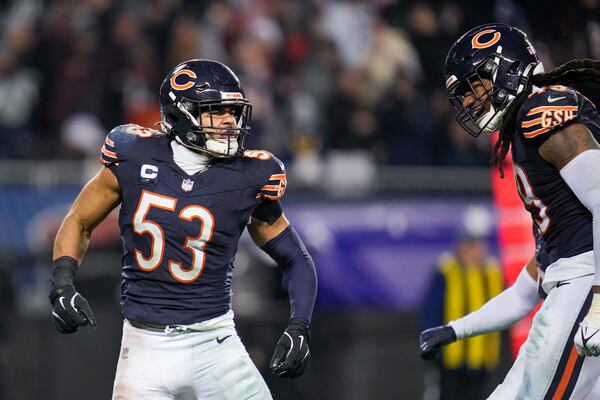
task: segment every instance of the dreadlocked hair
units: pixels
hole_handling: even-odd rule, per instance
[[[499,137],[493,149],[490,165],[496,165],[500,173],[500,178],[504,177],[503,165],[505,157],[510,148],[511,140],[514,134],[516,121],[518,113],[523,103],[530,93],[532,85],[543,86],[556,84],[567,85],[575,83],[587,82],[600,83],[600,61],[589,59],[576,59],[565,63],[549,72],[530,76],[527,85],[522,92],[518,94],[509,106],[503,119],[499,132]]]

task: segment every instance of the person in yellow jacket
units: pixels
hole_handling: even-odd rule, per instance
[[[441,254],[432,278],[429,290],[425,298],[422,315],[422,324],[424,329],[446,324],[478,309],[485,303],[503,290],[503,278],[501,268],[496,260],[489,256],[486,242],[483,238],[471,235],[465,235],[460,238],[454,251]],[[434,371],[430,370],[426,375],[425,400],[476,400],[483,399],[490,384],[489,380],[490,374],[499,366],[501,341],[499,331],[457,341],[443,348]]]

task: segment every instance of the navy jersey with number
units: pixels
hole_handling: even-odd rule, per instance
[[[255,207],[265,199],[274,200],[281,198],[285,190],[286,179],[283,163],[266,151],[247,151],[241,156],[215,162],[205,171],[189,176],[174,163],[170,146],[171,138],[167,135],[136,125],[123,125],[112,130],[107,137],[99,160],[116,175],[122,194],[119,222],[123,244],[123,280],[121,294],[124,317],[131,320],[160,324],[186,324],[200,322],[223,314],[231,308],[231,276],[239,238],[246,226]]]
[[[540,88],[535,88],[530,96],[526,99],[518,113],[516,132],[511,145],[515,176],[518,191],[526,208],[530,213],[542,236],[547,258],[544,267],[563,257],[570,257],[593,249],[592,238],[592,221],[591,214],[566,184],[555,167],[540,156],[538,149],[550,135],[570,124],[577,123],[583,124],[589,129],[596,139],[600,141],[600,117],[593,103],[577,91],[563,86],[551,86]]]

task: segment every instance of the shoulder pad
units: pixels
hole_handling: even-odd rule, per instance
[[[524,137],[528,139],[533,138],[563,126],[569,123],[577,118],[579,109],[577,92],[565,86],[549,86],[547,87],[535,88],[522,105],[518,115],[517,121],[518,127],[522,132]]]
[[[107,136],[101,150],[100,162],[105,165],[115,164],[128,158],[132,151],[136,151],[136,145],[143,141],[162,134],[160,132],[134,124],[127,124],[118,126],[111,130]]]
[[[260,189],[256,197],[271,200],[280,200],[284,195],[287,184],[287,179],[284,164],[270,152],[263,150],[247,150],[243,153],[243,157],[249,159],[256,159],[257,170]]]

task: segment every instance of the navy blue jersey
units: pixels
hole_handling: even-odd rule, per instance
[[[548,265],[549,265],[548,260],[548,256],[546,248],[541,234],[537,224],[534,223],[532,228],[534,237],[535,245],[535,260],[537,264],[537,267],[543,271],[545,271]]]
[[[174,163],[170,145],[171,137],[153,130],[134,125],[124,125],[111,130],[105,142],[99,160],[117,176],[122,194],[119,222],[124,251],[121,295],[124,317],[131,320],[160,324],[187,324],[203,321],[223,314],[230,309],[232,269],[239,238],[246,226],[255,207],[265,199],[274,200],[281,198],[285,192],[286,178],[283,164],[268,152],[247,150],[242,156],[216,161],[205,171],[189,176]]]
[[[591,214],[566,184],[555,167],[543,159],[538,152],[539,147],[550,135],[571,123],[582,123],[589,129],[596,139],[600,141],[600,117],[594,105],[584,96],[573,89],[562,86],[552,86],[534,89],[519,111],[517,119],[517,130],[511,144],[517,188],[525,207],[530,213],[542,236],[546,255],[544,268],[558,259],[564,257],[570,257],[593,249],[592,236],[592,221]]]

